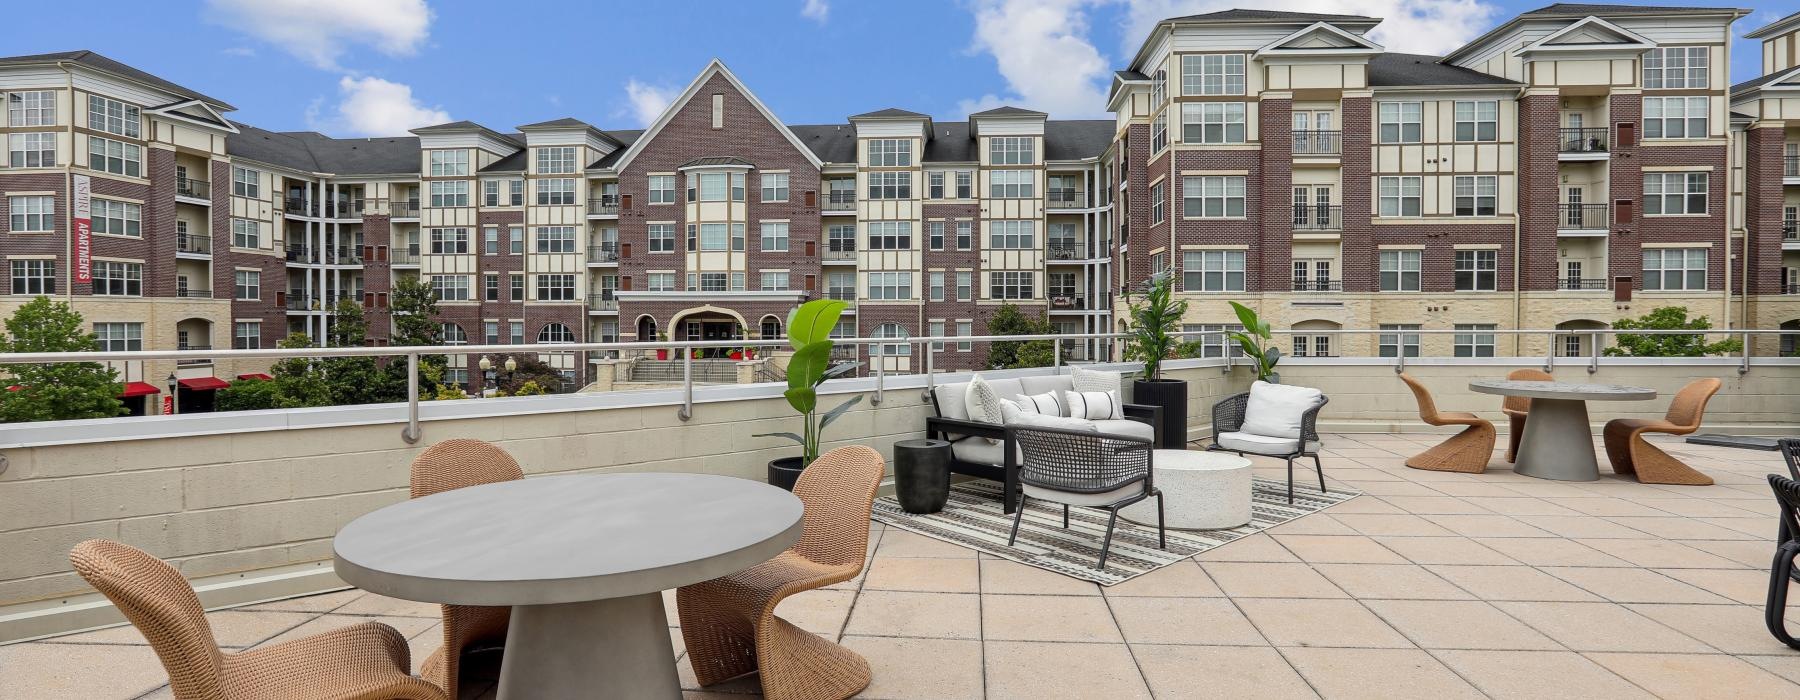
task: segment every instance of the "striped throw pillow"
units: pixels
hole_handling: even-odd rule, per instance
[[[1067,391],[1065,394],[1069,417],[1082,418],[1089,420],[1118,420],[1124,418],[1118,397],[1118,393],[1114,391]]]
[[[1018,397],[1015,402],[1023,412],[1052,416],[1067,416],[1063,404],[1055,391],[1034,395],[1027,395]]]

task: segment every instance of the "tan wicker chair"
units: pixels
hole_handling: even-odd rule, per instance
[[[1508,417],[1509,431],[1509,440],[1506,459],[1509,463],[1516,462],[1517,451],[1522,440],[1531,401],[1530,397],[1516,396],[1503,396],[1502,412]],[[1553,376],[1546,372],[1532,368],[1521,368],[1507,374],[1507,380],[1528,381],[1553,381]]]
[[[1604,426],[1603,437],[1607,454],[1615,472],[1622,475],[1634,474],[1639,482],[1684,485],[1710,485],[1714,483],[1712,478],[1692,468],[1643,439],[1645,433],[1683,435],[1695,432],[1700,427],[1707,402],[1722,386],[1721,379],[1708,377],[1694,380],[1681,389],[1673,399],[1664,419],[1613,419]]]
[[[773,614],[778,604],[789,596],[853,578],[864,568],[872,500],[886,465],[879,454],[866,446],[849,446],[827,452],[803,471],[793,491],[804,503],[804,530],[798,544],[774,558],[738,573],[677,589],[677,603],[686,652],[701,687],[760,670],[764,696],[778,700],[840,699],[849,697],[865,688],[872,678],[869,663],[856,653],[802,629]]]
[[[87,540],[75,546],[69,555],[76,571],[116,605],[149,642],[169,674],[171,692],[177,700],[443,700],[447,697],[436,685],[408,674],[410,659],[406,639],[392,627],[372,621],[258,649],[228,654],[219,648],[195,591],[173,567],[134,547],[108,540]]]
[[[411,468],[411,498],[418,498],[465,487],[522,479],[523,473],[517,461],[497,446],[478,440],[459,438],[433,444],[415,459]],[[442,605],[443,645],[421,665],[421,675],[442,687],[451,698],[458,697],[461,656],[474,645],[499,646],[504,644],[510,616],[510,607]]]
[[[1405,463],[1408,467],[1422,470],[1483,473],[1491,459],[1496,441],[1496,430],[1489,421],[1467,412],[1439,412],[1427,389],[1409,374],[1401,373],[1400,377],[1413,393],[1417,401],[1421,420],[1432,426],[1459,425],[1468,426],[1465,430],[1435,446],[1408,459]]]

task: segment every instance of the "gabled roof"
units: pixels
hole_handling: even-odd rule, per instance
[[[520,149],[481,168],[478,172],[485,173],[521,173],[526,170],[529,162],[529,150]]]
[[[1150,81],[1149,77],[1138,71],[1132,70],[1117,70],[1114,75],[1115,80],[1123,82],[1139,82]]]
[[[822,166],[816,155],[743,84],[720,60],[715,58],[696,77],[682,93],[666,107],[660,116],[624,152],[612,167],[625,168],[660,132],[673,118],[676,113],[688,104],[708,80],[715,76],[723,77],[780,133],[816,167]]]
[[[731,166],[736,167],[754,167],[753,163],[740,157],[732,156],[715,156],[711,157],[704,157],[691,160],[679,166],[680,169],[703,167]]]
[[[1759,28],[1744,34],[1744,38],[1761,39],[1782,34],[1800,27],[1800,11],[1773,21]]]
[[[929,118],[928,115],[897,108],[888,108],[855,115],[850,117],[851,120],[860,119],[905,118]]]
[[[1733,86],[1730,91],[1731,96],[1735,97],[1741,94],[1776,83],[1785,83],[1791,80],[1800,83],[1800,67],[1794,67],[1785,70],[1764,75],[1757,78],[1741,82]],[[1782,88],[1787,90],[1787,85]],[[1800,84],[1794,87],[1800,88]]]
[[[223,116],[221,112],[203,100],[197,99],[188,99],[158,106],[146,108],[146,112],[224,130],[228,132],[235,132],[236,128]]]
[[[1629,50],[1640,49],[1647,50],[1655,47],[1654,41],[1599,17],[1589,15],[1531,43],[1514,50],[1515,56],[1538,51],[1580,51],[1600,49],[1611,50]],[[1583,40],[1587,36],[1612,37],[1603,41]]]
[[[1047,113],[1010,106],[1003,106],[970,114],[971,117],[1004,116],[1027,116],[1048,117]]]
[[[1326,14],[1293,12],[1270,10],[1232,9],[1220,11],[1172,18],[1165,21],[1178,22],[1223,21],[1277,21],[1314,22],[1354,21],[1379,22],[1378,18],[1359,15]]]
[[[1721,7],[1692,7],[1644,5],[1557,3],[1522,13],[1522,16],[1573,16],[1635,14],[1662,14],[1691,12],[1708,13],[1733,10]]]
[[[174,83],[89,50],[74,51],[7,57],[0,57],[0,66],[12,66],[42,64],[53,64],[60,61],[75,63],[89,69],[111,74],[120,78],[146,85],[185,98],[201,100],[221,110],[230,111],[237,109],[225,102]]]
[[[516,127],[522,131],[530,129],[569,128],[575,128],[579,127],[592,128],[589,124],[580,120],[570,117],[567,117],[558,119],[524,125]]]
[[[1364,37],[1326,22],[1317,22],[1270,43],[1257,50],[1254,55],[1258,57],[1273,55],[1370,55],[1382,52],[1383,47]],[[1329,43],[1325,46],[1295,46],[1307,37],[1322,37]]]
[[[1060,120],[1047,122],[1044,137],[1044,159],[1050,161],[1087,159],[1100,156],[1110,147],[1117,130],[1117,121],[1109,119],[1094,120]]]
[[[1477,71],[1443,63],[1435,56],[1389,52],[1373,55],[1369,63],[1369,83],[1372,87],[1435,86],[1475,86],[1516,87],[1522,83]]]
[[[856,159],[856,130],[854,126],[845,124],[829,124],[827,125],[794,125],[789,128],[801,141],[808,148],[824,163],[854,163]],[[934,133],[941,130],[942,122],[934,125]],[[933,141],[927,140],[926,151],[931,149]]]

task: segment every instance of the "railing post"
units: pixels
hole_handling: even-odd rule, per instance
[[[876,369],[876,383],[875,394],[871,401],[871,406],[879,406],[882,402],[884,394],[884,374],[886,354],[870,353],[870,356],[875,359]],[[878,342],[870,347],[877,350],[881,347]]]
[[[1060,370],[1062,365],[1061,350],[1061,340],[1058,338],[1052,340],[1053,344],[1053,368]]]
[[[407,425],[403,428],[402,437],[407,444],[416,444],[421,436],[419,417],[420,408],[419,391],[419,355],[416,351],[407,355],[407,374],[408,420]]]
[[[1752,350],[1751,346],[1752,336],[1750,332],[1746,331],[1742,333],[1742,358],[1741,363],[1738,369],[1739,376],[1746,375],[1750,370],[1750,359]]]
[[[1600,358],[1602,354],[1602,346],[1605,336],[1603,331],[1590,331],[1590,360],[1588,370],[1589,374],[1596,374],[1599,370]]]
[[[923,400],[928,402],[931,401],[935,388],[934,364],[935,354],[933,347],[934,343],[925,343],[923,349],[925,356],[925,373],[927,384],[924,391]]]
[[[693,399],[693,353],[691,348],[684,346],[682,350],[683,358],[683,404],[678,410],[678,418],[685,423],[692,418]]]
[[[1556,337],[1556,333],[1553,332],[1548,335],[1547,340],[1548,347],[1543,370],[1547,373],[1552,372],[1554,367]]]

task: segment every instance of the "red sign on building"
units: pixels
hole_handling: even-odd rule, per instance
[[[73,175],[73,218],[75,282],[91,283],[92,279],[91,185],[91,180],[87,175]]]

